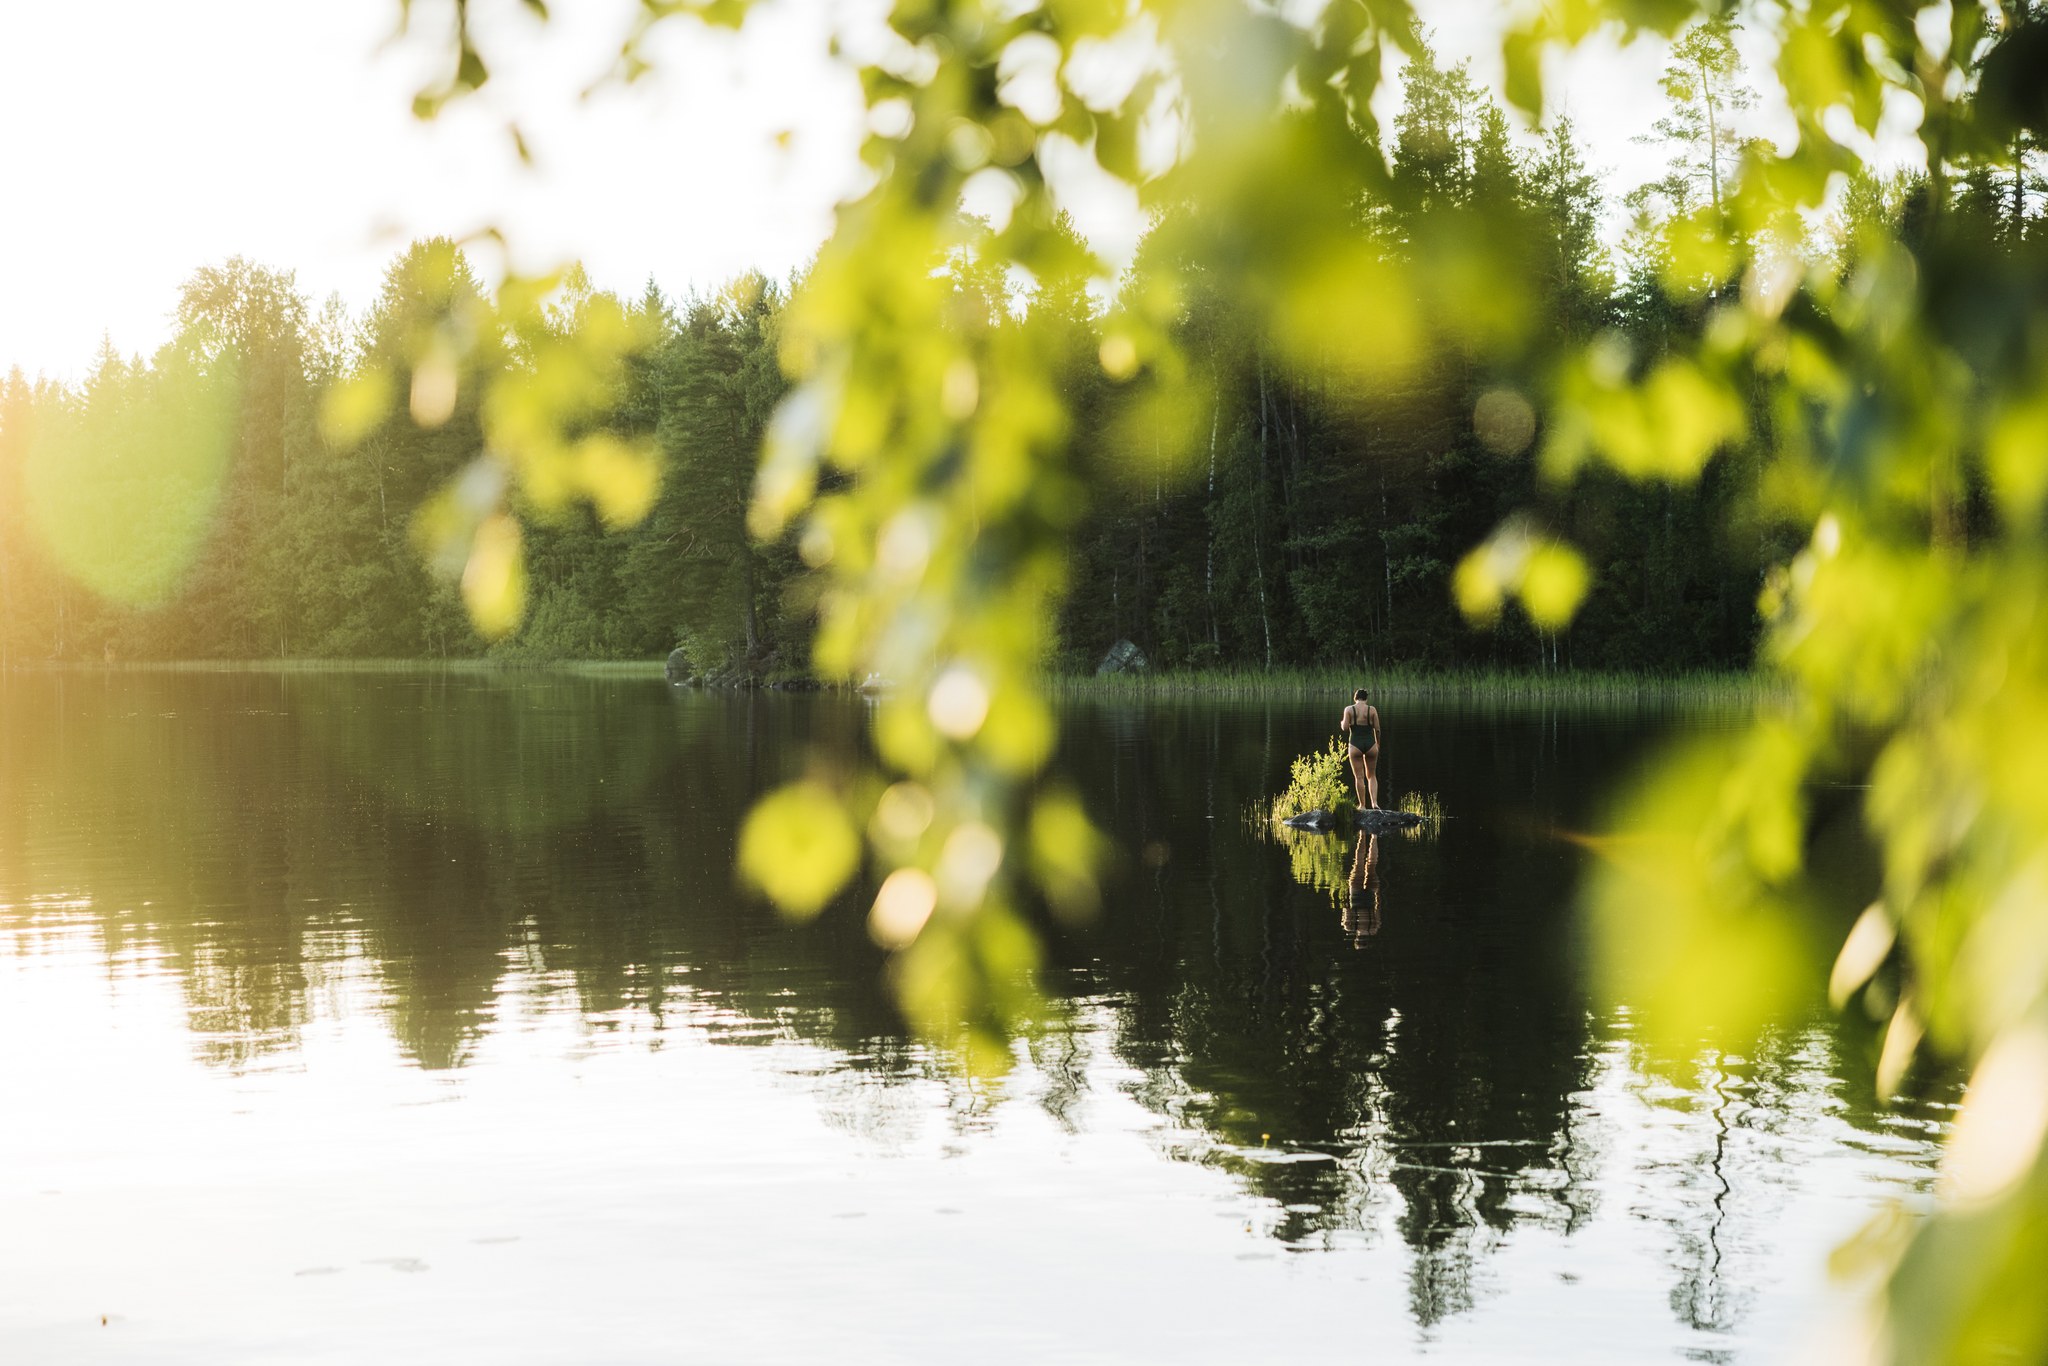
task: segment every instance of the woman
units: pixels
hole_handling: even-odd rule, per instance
[[[1378,809],[1376,772],[1379,753],[1379,715],[1370,703],[1368,690],[1362,688],[1355,691],[1353,703],[1344,709],[1339,725],[1348,743],[1347,757],[1353,776],[1360,808]]]
[[[1350,936],[1355,947],[1362,947],[1365,939],[1379,932],[1382,920],[1381,885],[1378,875],[1378,836],[1361,832],[1348,882],[1349,896],[1341,914],[1342,927]]]

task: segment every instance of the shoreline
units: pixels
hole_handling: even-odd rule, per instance
[[[1782,683],[1750,671],[1703,671],[1681,674],[1586,671],[1535,673],[1474,669],[1431,671],[1402,668],[1379,670],[1316,666],[1263,669],[1162,670],[1105,675],[1046,674],[1039,681],[1045,695],[1055,701],[1119,700],[1138,701],[1172,698],[1275,700],[1344,695],[1363,685],[1378,699],[1399,702],[1556,703],[1706,706],[1752,706],[1787,695]],[[657,679],[665,677],[662,660],[531,660],[282,659],[278,660],[14,661],[0,675],[44,673],[381,674],[451,674],[473,676],[530,674]],[[711,691],[862,691],[856,685],[796,676],[744,684],[679,684]]]
[[[1348,696],[1358,687],[1369,688],[1375,701],[1416,702],[1651,704],[1694,706],[1752,706],[1789,695],[1783,684],[1755,672],[1707,671],[1679,674],[1584,671],[1533,673],[1472,669],[1426,670],[1305,667],[1268,670],[1190,670],[1092,676],[1054,676],[1047,681],[1047,694],[1061,700],[1091,698],[1143,700],[1168,696],[1255,700]]]

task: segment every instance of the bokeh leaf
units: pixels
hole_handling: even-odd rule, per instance
[[[738,867],[743,878],[789,916],[805,920],[814,916],[845,886],[858,867],[861,843],[837,795],[819,782],[807,780],[780,787],[759,802],[748,813],[738,840]]]

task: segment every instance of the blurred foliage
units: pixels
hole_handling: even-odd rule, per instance
[[[0,495],[0,657],[475,656],[526,660],[648,657],[680,648],[688,675],[715,684],[772,683],[805,673],[826,570],[805,564],[831,544],[822,526],[756,541],[746,527],[761,438],[789,383],[777,359],[789,289],[751,274],[708,294],[592,300],[595,309],[630,314],[650,340],[609,375],[601,408],[578,427],[652,450],[660,488],[645,519],[622,529],[585,501],[535,516],[495,462],[479,464],[485,384],[529,366],[514,346],[478,346],[477,372],[445,382],[415,383],[414,348],[432,349],[457,296],[475,313],[492,239],[417,242],[396,256],[376,305],[362,320],[301,297],[290,275],[237,260],[195,271],[179,298],[178,383],[240,383],[232,438],[200,547],[165,597],[141,607],[83,590],[22,516],[23,499]],[[1039,320],[1059,319],[1072,469],[1093,491],[1069,533],[1054,667],[1091,669],[1108,642],[1128,638],[1169,666],[1392,660],[1417,672],[1473,663],[1578,678],[1583,667],[1656,671],[1746,664],[1758,629],[1751,585],[1804,531],[1786,525],[1725,539],[1715,529],[1742,506],[1752,472],[1724,453],[1689,487],[1634,488],[1611,476],[1545,489],[1525,453],[1537,434],[1526,383],[1440,355],[1385,392],[1334,388],[1292,371],[1227,295],[1190,290],[1172,334],[1203,357],[1207,434],[1196,450],[1205,478],[1164,478],[1149,393],[1109,378],[1136,355],[1117,312],[1099,310],[1100,285],[1076,273],[1030,296]],[[1558,344],[1607,328],[1649,347],[1673,324],[1643,296],[1662,278],[1654,261],[1637,260],[1618,284],[1596,232],[1605,192],[1562,118],[1537,148],[1512,148],[1503,116],[1458,65],[1439,64],[1425,45],[1407,73],[1382,217],[1405,242],[1426,242],[1486,205],[1522,238],[1514,254]],[[19,488],[28,437],[60,407],[114,425],[120,385],[65,386],[10,377],[0,389],[0,493]],[[1471,557],[1502,606],[1491,630],[1465,626],[1446,583],[1476,541],[1490,553]],[[430,578],[412,512],[435,493],[487,509],[470,544],[460,516],[428,518],[447,541]],[[1185,261],[1147,251],[1120,288],[1142,298],[1164,274],[1201,283]],[[995,296],[986,273],[957,269],[951,287],[986,314]],[[570,269],[549,307],[568,312],[591,290]],[[1579,614],[1560,630],[1556,597],[1583,582]],[[151,363],[106,356],[102,363],[151,374]],[[1542,516],[1502,517],[1541,502]],[[477,634],[477,609],[499,636]]]
[[[1667,1047],[1750,1028],[1816,974],[1796,931],[1825,792],[1870,786],[1861,816],[1884,864],[1876,911],[1903,963],[1897,995],[1835,975],[1846,1001],[1881,1018],[1880,1084],[1898,1084],[1922,1039],[1975,1070],[1940,1214],[1901,1247],[1870,1240],[1891,1295],[1870,1339],[1898,1360],[2026,1359],[2048,1347],[2048,1238],[2048,804],[2044,496],[2048,496],[2048,244],[2038,175],[2046,20],[2027,4],[1926,8],[1767,0],[1741,10],[1741,28],[1771,61],[1792,137],[1730,139],[1750,95],[1727,11],[1692,0],[1606,0],[1530,10],[1501,35],[1510,104],[1540,118],[1546,54],[1594,38],[1673,37],[1669,113],[1652,131],[1673,150],[1673,176],[1633,204],[1624,329],[1548,285],[1573,215],[1529,233],[1507,116],[1436,61],[1404,0],[1277,9],[1222,0],[1067,0],[1048,6],[898,0],[856,57],[871,117],[862,156],[872,174],[781,317],[774,345],[792,387],[769,419],[748,522],[818,570],[816,663],[828,675],[888,679],[874,734],[896,801],[870,777],[808,778],[758,808],[743,865],[794,913],[812,912],[858,872],[857,815],[882,886],[872,916],[913,1019],[989,1062],[1029,1005],[1036,946],[1018,910],[1041,877],[1064,905],[1089,905],[1098,842],[1036,782],[1053,734],[1039,683],[1091,495],[1230,471],[1229,454],[1301,497],[1303,394],[1330,425],[1455,396],[1454,421],[1501,461],[1535,452],[1534,508],[1495,507],[1456,576],[1460,604],[1483,620],[1514,596],[1541,632],[1562,627],[1600,575],[1547,515],[1606,478],[1683,491],[1726,477],[1729,532],[1763,547],[1788,526],[1802,545],[1765,555],[1763,659],[1793,694],[1715,750],[1675,756],[1618,812],[1590,898],[1610,981],[1648,1008]],[[631,312],[577,296],[573,280],[512,281],[486,301],[438,247],[414,264],[419,310],[324,415],[331,435],[368,431],[379,399],[406,403],[418,428],[470,423],[471,462],[426,503],[417,533],[484,630],[507,630],[523,613],[524,524],[585,503],[609,524],[636,521],[654,501],[648,445],[597,420],[607,386],[626,383],[649,338]],[[1215,555],[1234,554],[1269,664],[1282,582],[1314,583],[1310,539],[1279,541],[1263,493],[1213,502],[1206,572],[1175,608],[1214,652]],[[1087,327],[1107,272],[1063,220],[1054,167],[1080,159],[1130,189],[1155,226],[1107,316]],[[1458,471],[1379,463],[1388,617],[1400,583],[1434,581],[1433,530],[1387,519],[1385,485]],[[618,74],[645,71],[653,32],[676,21],[743,22],[745,0],[644,0]],[[466,3],[455,12],[451,69],[419,99],[423,115],[489,78]],[[1888,110],[1911,125],[1919,166],[1894,194],[1869,149]],[[1407,98],[1389,146],[1373,98],[1399,64]],[[1083,418],[1122,456],[1114,471],[1080,458]],[[1580,176],[1564,148],[1541,174],[1568,204]],[[962,212],[969,189],[1007,207],[985,223]],[[1329,490],[1370,507],[1367,476]],[[1304,615],[1347,608],[1300,588]],[[1225,429],[1225,392],[1257,396]],[[1809,240],[1832,209],[1833,242]]]
[[[1556,349],[1496,200],[1420,218],[1504,164],[1505,137],[1480,129],[1472,157],[1431,161],[1469,101],[1436,68],[1401,0],[1280,11],[1233,3],[1070,3],[1042,8],[904,0],[890,9],[888,44],[864,64],[874,185],[850,205],[791,311],[782,357],[798,383],[771,428],[754,510],[760,532],[806,518],[827,569],[819,662],[833,673],[878,672],[900,684],[877,725],[884,760],[930,793],[927,834],[877,851],[885,866],[937,868],[969,833],[979,855],[956,900],[991,913],[934,917],[906,954],[913,977],[952,973],[944,1005],[963,1009],[1008,976],[1005,840],[1021,827],[1049,726],[1030,680],[1043,655],[1077,502],[1058,316],[990,296],[1097,268],[1060,235],[1046,164],[1078,147],[1157,216],[1145,267],[1107,321],[1098,363],[1119,392],[1111,422],[1147,436],[1158,476],[1214,464],[1217,356],[1177,327],[1197,294],[1214,295],[1257,336],[1260,457],[1274,451],[1267,358],[1301,384],[1384,394],[1445,363],[1489,368],[1532,400],[1541,467],[1561,481],[1604,465],[1627,477],[1687,486],[1729,450],[1753,473],[1751,517],[1812,527],[1811,541],[1764,584],[1765,661],[1792,682],[1795,699],[1717,749],[1674,758],[1622,809],[1593,895],[1605,958],[1672,1044],[1758,1023],[1806,973],[1786,908],[1801,903],[1817,782],[1871,781],[1865,817],[1885,865],[1878,915],[1896,926],[1910,984],[1888,1014],[1883,1080],[1893,1082],[1920,1035],[1981,1069],[1952,1148],[1950,1205],[1897,1264],[1892,1314],[1870,1337],[1905,1360],[2036,1357],[2048,1343],[2048,1300],[2023,1292],[2048,1270],[2048,1107],[2023,1102],[2048,1090],[2048,783],[2032,737],[2048,707],[2043,624],[2041,384],[2048,378],[2048,314],[2032,142],[2043,134],[2041,20],[2025,7],[1927,9],[1771,2],[1745,8],[1741,25],[1772,52],[1794,139],[1738,141],[1732,117],[1750,103],[1730,12],[1684,0],[1612,0],[1536,10],[1501,36],[1511,103],[1540,114],[1545,52],[1599,36],[1674,36],[1658,138],[1675,149],[1672,176],[1640,208],[1629,250],[1670,322],[1658,347],[1606,328]],[[1460,602],[1483,618],[1514,593],[1545,628],[1568,620],[1585,589],[1586,566],[1557,540],[1509,523],[1458,572]],[[1897,216],[1849,224],[1842,268],[1803,248],[1807,224],[1860,175],[1882,115],[1912,104],[1926,169]],[[1390,58],[1417,79],[1390,159],[1371,102]],[[993,177],[1011,200],[1006,222],[984,233],[957,209],[974,176]],[[1138,54],[1117,82],[1088,81],[1090,50],[1122,41]],[[744,5],[648,4],[643,32],[679,13],[736,23]],[[1263,605],[1271,548],[1253,517],[1254,587]],[[1422,163],[1397,196],[1389,172]]]
[[[576,502],[587,504],[607,526],[631,526],[645,517],[654,500],[659,477],[652,443],[643,435],[620,433],[605,422],[631,359],[647,354],[661,338],[657,318],[592,289],[580,268],[546,278],[507,277],[493,294],[480,289],[456,243],[440,239],[417,244],[395,268],[387,296],[402,288],[413,303],[409,316],[385,312],[365,364],[331,391],[322,412],[324,435],[340,446],[364,432],[376,398],[405,393],[411,425],[431,432],[466,414],[475,426],[476,457],[419,508],[412,523],[417,544],[444,578],[457,581],[471,620],[486,639],[505,637],[525,619],[527,583],[523,535],[515,510],[543,519],[559,518]]]

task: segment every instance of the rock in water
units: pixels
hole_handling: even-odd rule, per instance
[[[1360,810],[1355,813],[1356,828],[1374,834],[1417,827],[1422,824],[1422,818],[1414,812],[1383,810]],[[1290,828],[1320,832],[1334,831],[1340,828],[1340,820],[1330,811],[1318,809],[1283,819],[1281,823]]]
[[[1289,828],[1321,832],[1333,831],[1338,828],[1338,821],[1330,811],[1318,809],[1282,819],[1281,823]]]
[[[1138,646],[1127,639],[1121,639],[1112,646],[1097,669],[1097,676],[1129,671],[1133,672],[1144,671],[1148,666],[1148,661]]]
[[[686,683],[691,679],[692,671],[685,650],[679,648],[671,652],[666,661],[664,669],[665,679],[672,684]]]
[[[1422,824],[1422,816],[1412,812],[1382,809],[1367,809],[1356,812],[1356,822],[1359,829],[1374,834],[1417,827]]]

